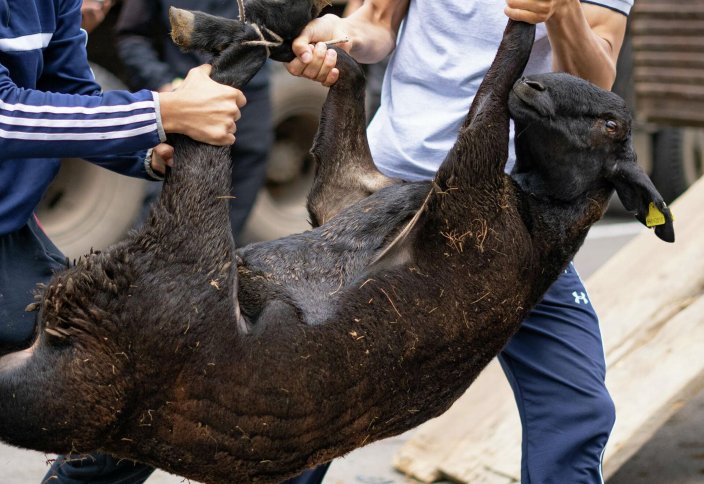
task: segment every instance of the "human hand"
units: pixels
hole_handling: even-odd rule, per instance
[[[319,82],[328,87],[335,83],[339,77],[339,71],[336,67],[337,57],[336,51],[328,48],[326,42],[335,41],[348,38],[341,18],[331,14],[327,14],[310,22],[292,44],[292,50],[297,57],[286,65],[288,72],[296,76],[305,77]],[[339,46],[349,52],[351,47],[350,42],[345,42]]]
[[[161,143],[153,148],[150,165],[153,170],[163,176],[166,171],[166,166],[172,167],[173,165],[174,148],[170,145],[165,143]]]
[[[235,141],[236,123],[241,117],[240,108],[246,104],[246,98],[240,90],[215,82],[209,77],[212,67],[206,64],[191,70],[175,91],[159,93],[163,128],[168,133],[179,133],[184,134],[198,141],[219,146],[232,145]]]
[[[112,0],[83,0],[81,7],[82,21],[80,26],[88,32],[90,32],[96,28],[105,18],[105,17],[112,6]]]
[[[506,6],[504,10],[505,14],[510,18],[517,21],[521,21],[533,24],[547,22],[556,12],[571,3],[580,4],[572,0],[506,0]]]

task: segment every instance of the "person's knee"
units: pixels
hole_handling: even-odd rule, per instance
[[[605,387],[601,392],[597,393],[592,399],[592,406],[595,425],[595,429],[604,434],[609,435],[615,423],[616,415],[615,404]]]

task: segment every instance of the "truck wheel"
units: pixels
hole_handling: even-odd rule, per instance
[[[265,186],[260,190],[257,200],[244,231],[243,239],[248,242],[263,240],[269,240],[304,231],[310,228],[307,211],[305,207],[306,199],[312,183],[315,167],[309,152],[316,132],[322,107],[327,94],[327,89],[317,83],[290,75],[281,64],[272,64],[271,89],[275,139],[267,164],[267,178]]]
[[[103,249],[121,239],[132,226],[140,212],[147,182],[119,175],[79,159],[62,160],[60,172],[48,189],[37,210],[37,215],[44,229],[53,241],[71,260],[87,253],[92,249]]]
[[[681,194],[702,175],[704,162],[704,130],[692,128],[678,128],[669,127],[658,130],[653,136],[653,163],[652,180],[665,200],[670,203]]]
[[[148,182],[119,175],[79,159],[62,160],[60,171],[48,189],[37,210],[37,215],[44,229],[52,240],[71,260],[87,253],[92,249],[102,249],[120,240],[133,225],[140,213]],[[96,79],[104,90],[125,89],[124,85],[115,77],[100,66],[92,65]]]

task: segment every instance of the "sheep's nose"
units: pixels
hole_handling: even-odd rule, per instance
[[[524,83],[533,89],[534,89],[541,92],[545,91],[545,87],[539,82],[534,80],[526,79],[524,79]]]

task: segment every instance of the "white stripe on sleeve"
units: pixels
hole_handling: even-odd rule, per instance
[[[84,141],[128,138],[129,137],[142,135],[157,130],[156,125],[149,125],[131,130],[103,132],[81,133],[33,133],[10,131],[0,129],[0,138],[11,139],[41,141]]]
[[[0,100],[0,109],[12,112],[39,113],[60,114],[105,114],[120,113],[143,109],[155,109],[155,104],[153,100],[149,101],[142,101],[130,104],[109,106],[87,107],[78,106],[72,107],[62,107],[45,105],[43,106],[37,106],[21,104],[12,104],[6,103]]]
[[[12,117],[0,115],[0,124],[4,124],[12,126],[40,127],[57,128],[74,128],[79,129],[88,128],[118,126],[156,120],[156,113],[145,113],[147,114],[134,115],[120,118],[94,119],[83,120],[79,119],[69,119],[65,120],[36,118],[28,118]]]
[[[53,36],[53,33],[37,33],[39,34],[34,34],[11,38],[0,39],[0,51],[9,52],[29,51],[46,48],[49,44]]]

